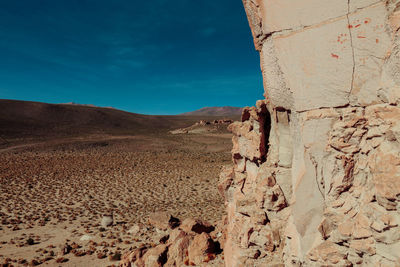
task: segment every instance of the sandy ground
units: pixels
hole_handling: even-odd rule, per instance
[[[224,212],[223,201],[217,191],[218,176],[222,166],[230,163],[231,135],[224,133],[212,134],[162,135],[123,137],[96,136],[79,140],[73,139],[56,140],[5,148],[0,153],[0,263],[9,263],[14,266],[33,265],[39,264],[49,266],[107,266],[118,265],[119,254],[145,243],[157,243],[161,234],[147,224],[147,216],[154,211],[165,210],[182,219],[189,217],[200,217],[213,223],[220,219]],[[102,215],[110,213],[114,214],[114,225],[109,227],[100,226]]]

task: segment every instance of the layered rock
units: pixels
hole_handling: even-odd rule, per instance
[[[346,0],[331,1],[325,0],[243,0],[254,39],[256,49],[260,52],[266,100],[258,101],[256,106],[243,110],[242,121],[229,126],[233,134],[233,156],[234,166],[225,168],[221,175],[220,191],[225,196],[227,208],[227,237],[224,248],[226,266],[269,266],[275,264],[316,266],[327,265],[349,266],[358,264],[367,265],[395,266],[400,265],[400,120],[400,54],[399,49],[400,1]]]

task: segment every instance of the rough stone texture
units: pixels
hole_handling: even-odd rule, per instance
[[[212,232],[215,228],[215,227],[208,223],[199,219],[196,219],[188,218],[184,220],[180,226],[181,227],[179,228],[188,233],[195,233],[199,234],[204,233],[202,232],[208,233]]]
[[[149,215],[148,221],[150,225],[151,225],[160,230],[166,231],[169,228],[173,229],[180,225],[180,220],[174,217],[170,214],[166,212],[162,211],[158,211],[160,212],[155,212]]]
[[[185,266],[189,265],[194,266],[220,266],[224,264],[220,256],[217,260],[217,255],[222,252],[219,241],[223,239],[221,231],[221,225],[216,228],[208,223],[198,219],[187,219],[173,229],[167,227],[168,234],[161,239],[159,244],[151,246],[151,245],[139,248],[124,254],[119,265],[124,267],[167,266]],[[151,218],[164,218],[164,226],[168,225],[168,221],[172,216],[166,213],[156,213]]]
[[[400,1],[346,0],[304,0],[300,1],[278,0],[243,0],[254,39],[256,49],[260,52],[266,100],[258,101],[256,107],[243,109],[242,122],[233,123],[230,128],[233,133],[233,167],[226,167],[221,174],[220,192],[226,198],[227,214],[226,237],[224,248],[226,266],[271,266],[275,265],[298,266],[350,266],[354,265],[373,266],[400,266],[400,97],[400,41],[398,33],[400,26]]]
[[[207,262],[216,257],[214,256],[216,250],[214,242],[211,238],[207,233],[203,232],[202,234],[196,235],[190,244],[189,249],[188,247],[189,263],[191,265],[199,265],[203,263],[203,262]]]

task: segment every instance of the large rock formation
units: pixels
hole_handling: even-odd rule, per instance
[[[222,173],[219,189],[225,195],[228,215],[227,238],[224,248],[226,266],[270,266],[274,264],[316,266],[327,265],[350,266],[358,264],[372,266],[400,266],[400,94],[400,1],[354,0],[243,0],[254,39],[255,47],[260,53],[266,100],[257,101],[257,106],[243,110],[242,121],[230,125],[233,134],[233,168],[226,168]]]

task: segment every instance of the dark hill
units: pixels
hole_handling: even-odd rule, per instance
[[[131,113],[115,109],[107,108],[93,107],[81,105],[57,104],[50,104],[35,102],[8,100],[0,100],[0,139],[5,139],[26,138],[33,139],[37,138],[44,139],[50,137],[61,137],[82,136],[94,134],[123,135],[152,134],[165,133],[171,130],[190,126],[197,121],[201,119],[211,119],[206,116],[195,117],[191,116],[154,116]]]

